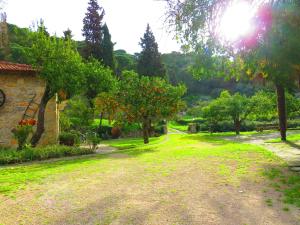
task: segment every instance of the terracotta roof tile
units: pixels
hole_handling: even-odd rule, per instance
[[[30,65],[25,64],[21,64],[13,63],[5,61],[0,61],[0,72],[36,72],[36,70]]]

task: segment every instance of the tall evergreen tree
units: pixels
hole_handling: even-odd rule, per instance
[[[64,40],[72,40],[73,36],[72,32],[69,28],[63,32],[64,36]]]
[[[1,17],[0,24],[0,59],[2,60],[7,58],[9,54],[9,42],[8,31],[8,27],[6,19],[7,19],[6,13],[1,13],[0,16]]]
[[[87,11],[83,20],[83,35],[85,38],[86,45],[84,51],[84,56],[87,58],[91,56],[99,60],[102,60],[101,45],[103,37],[102,26],[102,21],[105,14],[105,12],[103,8],[98,5],[97,0],[90,0],[88,4],[88,6]]]
[[[38,32],[42,32],[47,36],[48,36],[49,38],[50,34],[47,29],[45,25],[45,23],[43,19],[40,19],[39,23],[38,21],[36,25],[37,26],[37,30]]]
[[[158,50],[158,44],[156,43],[154,35],[148,23],[146,31],[143,38],[141,38],[140,46],[142,47],[142,51],[138,57],[138,61],[137,70],[140,75],[147,76],[152,76],[165,77],[166,72],[161,60],[161,55]]]
[[[103,30],[103,41],[101,46],[102,52],[103,64],[108,67],[112,69],[111,70],[115,72],[116,68],[115,67],[115,63],[114,52],[113,47],[114,49],[114,43],[112,43],[111,38],[111,36],[107,25],[106,22],[102,28]]]

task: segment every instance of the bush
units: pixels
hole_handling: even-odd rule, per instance
[[[87,133],[86,137],[87,143],[90,147],[90,149],[94,150],[96,149],[98,144],[99,144],[101,140],[97,135],[97,134],[93,132],[88,132],[90,133]]]
[[[212,131],[215,132],[224,132],[235,131],[234,125],[232,121],[220,121],[218,124],[212,127]],[[252,131],[256,130],[258,123],[253,121],[246,121],[241,124],[241,131]],[[208,123],[206,122],[198,124],[199,128],[196,129],[200,131],[210,131],[210,127]]]
[[[87,149],[75,147],[63,146],[58,145],[54,145],[52,146],[34,148],[30,148],[32,147],[25,148],[21,151],[19,151],[12,149],[4,148],[0,148],[0,164],[8,164],[19,163],[38,160],[44,160],[52,158],[57,158],[69,156],[83,155],[95,153],[92,149]]]
[[[137,123],[124,123],[122,124],[121,125],[122,129],[122,133],[129,134],[127,133],[139,131],[141,130],[141,126]]]
[[[13,135],[14,137],[18,142],[18,150],[22,150],[26,144],[29,136],[33,131],[33,127],[36,123],[36,120],[32,119],[28,119],[30,120],[22,120],[20,121],[18,126],[12,130]]]
[[[74,133],[70,132],[62,132],[59,136],[59,143],[62,145],[70,146],[74,146],[74,145],[79,143],[80,142],[79,139],[78,135]]]
[[[165,126],[167,125],[158,124],[154,126],[154,136],[156,136],[156,137],[164,134],[164,126]]]
[[[113,127],[111,131],[112,137],[114,139],[116,139],[120,137],[121,135],[121,129],[118,127]]]
[[[104,140],[106,140],[110,139],[112,135],[111,130],[112,132],[112,127],[110,126],[101,126],[101,127],[97,129],[97,133],[100,138]]]

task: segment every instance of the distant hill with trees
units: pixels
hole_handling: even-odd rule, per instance
[[[166,70],[166,78],[174,85],[182,83],[186,85],[187,89],[187,93],[186,95],[188,102],[193,102],[193,100],[197,101],[201,96],[207,98],[215,98],[219,96],[222,90],[226,89],[233,93],[235,92],[239,92],[246,95],[252,95],[256,90],[252,83],[246,80],[237,82],[234,79],[226,81],[222,78],[209,78],[198,80],[194,78],[190,69],[195,62],[196,55],[192,53],[185,54],[178,52],[165,53],[160,56]],[[21,28],[12,24],[7,24],[8,29],[9,47],[9,54],[3,55],[0,59],[21,63],[25,63],[23,59],[24,49],[31,45],[29,36],[32,31],[27,28]],[[120,77],[122,71],[129,70],[137,71],[138,57],[140,53],[130,54],[124,50],[120,49],[114,51],[114,57],[116,74]],[[80,54],[84,55],[83,49],[85,48],[85,41],[76,41],[75,44]]]

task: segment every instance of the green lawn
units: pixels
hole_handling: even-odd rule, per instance
[[[241,224],[258,224],[262,217],[271,224],[280,224],[276,215],[287,221],[296,221],[293,213],[297,211],[296,206],[300,207],[299,180],[295,174],[287,171],[285,163],[272,153],[260,147],[248,144],[235,143],[219,139],[218,135],[202,134],[191,135],[183,134],[175,134],[152,139],[150,145],[143,145],[142,139],[113,140],[104,142],[119,149],[114,153],[53,161],[34,163],[23,165],[0,167],[0,220],[0,224],[153,224],[188,224],[200,224],[209,224],[209,218],[222,221],[226,224],[234,224],[237,216]],[[230,208],[223,211],[223,205]],[[235,218],[231,218],[234,211]]]
[[[300,134],[291,134],[287,136],[287,140],[290,141],[295,142],[300,141]],[[269,140],[266,142],[271,143],[278,143],[282,142],[280,138],[276,138],[276,139]]]
[[[106,119],[102,119],[102,126],[112,126],[113,122],[110,123],[109,120]],[[100,122],[100,119],[94,119],[93,124],[93,126],[98,127]]]
[[[182,125],[178,123],[175,121],[169,121],[168,123],[168,127],[172,129],[178,130],[183,132],[187,132],[188,130],[188,126],[186,125]]]

